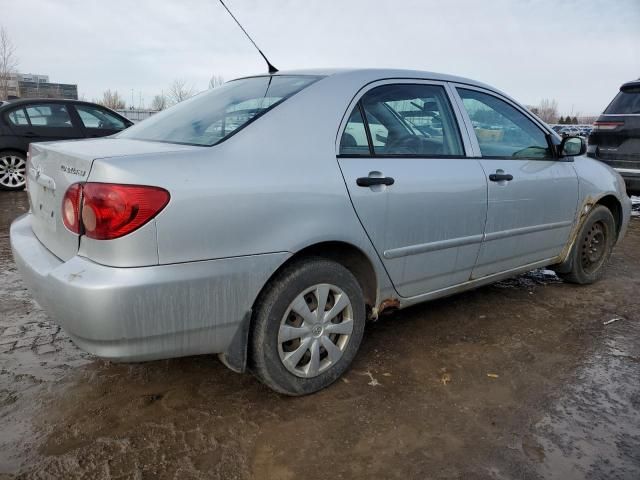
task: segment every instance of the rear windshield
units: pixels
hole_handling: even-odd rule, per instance
[[[640,114],[640,88],[629,91],[620,91],[618,94],[604,112],[606,114]]]
[[[220,87],[209,90],[157,114],[117,135],[120,138],[126,138],[205,146],[211,146],[222,141],[280,103],[319,79],[315,76],[266,76],[246,78],[229,82]]]

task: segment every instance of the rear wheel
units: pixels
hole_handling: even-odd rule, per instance
[[[610,257],[615,240],[615,222],[610,210],[600,204],[592,210],[582,226],[571,251],[572,261],[571,270],[566,273],[558,273],[562,278],[568,282],[580,284],[590,284],[601,278]]]
[[[356,354],[363,335],[365,320],[365,309],[363,295],[358,282],[351,272],[340,264],[320,258],[313,258],[297,262],[286,268],[267,286],[256,306],[251,337],[251,349],[252,371],[264,383],[275,391],[292,396],[310,394],[328,386],[336,380],[346,371]]]
[[[21,190],[25,187],[26,181],[26,155],[16,151],[4,151],[0,153],[0,189],[5,190]]]

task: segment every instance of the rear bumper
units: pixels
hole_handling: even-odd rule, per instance
[[[600,151],[595,143],[588,145],[588,156],[608,165],[619,173],[625,181],[626,189],[629,194],[640,194],[640,155],[637,153],[630,154],[612,153],[605,154]]]
[[[640,195],[640,169],[618,168],[613,168],[621,175],[625,182],[627,193],[636,195]]]
[[[80,348],[103,358],[119,361],[139,361],[198,354],[227,352],[244,318],[250,310],[260,290],[277,267],[288,257],[289,253],[276,253],[197,262],[136,268],[117,268],[97,264],[77,255],[64,263],[45,248],[32,231],[30,215],[26,214],[11,225],[10,237],[14,258],[22,277],[36,300],[56,323],[60,324]]]

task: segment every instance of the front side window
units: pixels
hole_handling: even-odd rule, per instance
[[[114,115],[100,108],[86,105],[75,105],[76,110],[78,113],[85,128],[92,129],[102,129],[121,130],[125,128],[125,123],[120,119]]]
[[[232,81],[191,98],[123,131],[117,136],[124,138],[206,146],[211,146],[225,139],[283,101],[321,78],[314,76],[276,76],[253,77]]]
[[[10,123],[16,126],[28,126],[29,122],[24,109],[19,109],[13,111],[9,113],[7,118],[9,119]]]
[[[413,156],[439,157],[444,156],[463,156],[464,152],[458,127],[445,91],[442,86],[414,84],[394,84],[375,87],[364,95],[360,101],[369,131],[374,155]]]
[[[65,106],[58,104],[44,104],[40,105],[33,105],[25,108],[32,126],[37,127],[64,128],[72,128],[72,124],[71,119]]]
[[[553,154],[549,146],[545,133],[532,121],[510,104],[491,95],[474,90],[457,88],[472,123],[480,148],[483,157],[515,158],[538,158],[542,159],[553,158]]]

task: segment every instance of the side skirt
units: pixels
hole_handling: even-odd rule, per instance
[[[400,308],[403,308],[420,303],[431,300],[444,297],[500,281],[534,269],[543,267],[554,264],[558,262],[558,258],[556,257],[528,264],[523,266],[465,282],[460,284],[412,297],[400,299]]]

